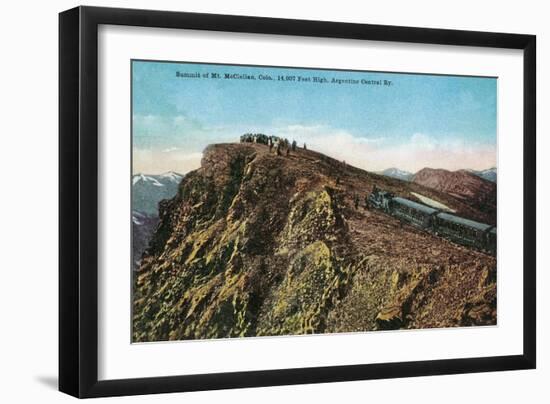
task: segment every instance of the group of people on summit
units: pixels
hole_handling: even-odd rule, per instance
[[[246,133],[240,137],[240,143],[255,143],[264,144],[269,146],[270,154],[274,149],[277,155],[284,155],[289,156],[290,152],[291,151],[295,152],[297,148],[297,143],[294,139],[291,143],[287,138],[281,138],[277,136],[270,135],[270,136],[260,133]],[[303,149],[308,150],[306,145],[304,142]]]
[[[280,156],[285,155],[289,157],[290,151],[295,152],[297,148],[297,143],[294,139],[291,143],[288,139],[272,135],[268,135],[261,133],[245,133],[240,138],[240,143],[254,143],[268,145],[270,153],[275,150],[276,154]],[[360,205],[360,197],[356,192],[353,196],[353,202],[355,209],[358,209]],[[364,206],[366,210],[369,207],[368,200],[368,193],[364,199]],[[340,183],[340,177],[336,177],[336,183],[337,187]],[[342,163],[344,168],[347,167],[345,159]],[[302,149],[307,150],[307,146],[305,142]],[[377,191],[376,185],[373,192]]]

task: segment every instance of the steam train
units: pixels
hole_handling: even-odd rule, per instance
[[[472,247],[476,249],[495,256],[497,243],[497,231],[495,226],[478,222],[460,217],[404,198],[398,197],[389,192],[378,189],[375,187],[372,192],[367,198],[367,202],[370,207],[378,209],[416,227],[465,246]]]

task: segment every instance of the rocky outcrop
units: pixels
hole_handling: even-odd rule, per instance
[[[175,197],[160,203],[160,221],[135,278],[133,298],[133,341],[146,341],[363,331],[378,329],[440,327],[495,323],[497,315],[482,308],[483,304],[492,305],[496,284],[489,272],[497,268],[494,258],[401,224],[393,217],[355,205],[357,198],[363,199],[374,185],[405,196],[412,191],[418,191],[472,217],[484,216],[453,198],[421,186],[369,173],[344,164],[318,153],[299,149],[287,156],[272,155],[266,145],[246,144],[211,145],[204,152],[201,168],[185,175]]]

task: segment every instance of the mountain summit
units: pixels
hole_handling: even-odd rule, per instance
[[[201,167],[182,178],[175,198],[159,202],[159,223],[135,276],[133,303],[133,341],[148,341],[365,331],[378,329],[445,327],[496,323],[496,262],[494,258],[404,224],[380,211],[367,209],[364,202],[374,186],[411,199],[413,192],[444,204],[465,217],[484,222],[489,216],[460,200],[433,189],[364,171],[316,152],[299,148],[283,156],[272,153],[267,145],[248,143],[211,145],[204,152]]]

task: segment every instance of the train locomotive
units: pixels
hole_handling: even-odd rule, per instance
[[[495,256],[497,243],[496,227],[491,225],[482,223],[467,219],[397,196],[390,192],[381,190],[375,187],[367,199],[369,207],[378,209],[407,223],[421,229],[459,244],[477,249]]]

